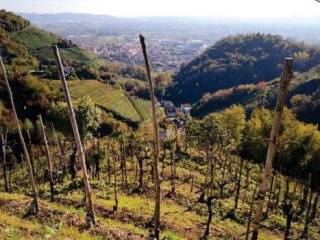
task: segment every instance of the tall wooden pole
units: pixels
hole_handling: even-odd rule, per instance
[[[149,89],[152,107],[153,134],[154,136],[154,158],[153,165],[155,188],[155,200],[154,223],[154,236],[157,240],[159,239],[160,231],[160,190],[161,192],[158,166],[160,150],[158,126],[156,112],[156,105],[155,101],[153,81],[152,81],[150,68],[148,58],[145,42],[145,40],[144,36],[140,34],[139,36],[143,54],[144,58],[147,75],[149,83]]]
[[[250,228],[252,216],[254,201],[258,185],[257,183],[256,186],[255,186],[253,194],[251,199],[250,208],[248,220],[246,232],[245,240],[248,240],[249,238]]]
[[[52,170],[53,172],[51,157],[49,147],[45,130],[45,127],[43,123],[42,117],[40,114],[39,117],[42,133],[45,146],[47,158],[48,164],[48,172],[49,176],[50,190],[51,201],[54,201],[54,186],[53,177]]]
[[[276,150],[277,139],[279,132],[283,110],[285,103],[288,87],[290,81],[293,76],[292,69],[293,59],[287,57],[284,61],[284,69],[283,74],[280,81],[280,85],[278,94],[272,128],[271,130],[266,159],[265,166],[262,177],[257,198],[257,205],[253,221],[252,236],[252,240],[257,240],[261,221],[262,220],[263,208],[266,193],[268,186],[269,181],[270,183],[270,176],[272,168],[274,158]]]
[[[88,175],[86,166],[85,155],[82,145],[78,127],[74,111],[73,106],[66,79],[61,59],[58,48],[55,44],[54,46],[52,46],[56,61],[60,77],[62,82],[62,86],[65,98],[67,103],[68,109],[68,113],[72,127],[73,132],[77,147],[79,154],[80,152],[81,165],[83,173],[83,178],[85,186],[85,191],[86,195],[88,212],[87,213],[87,220],[89,224],[91,224],[95,225],[96,223],[94,208],[91,195],[91,188]]]
[[[29,144],[30,152],[30,157],[33,173],[35,176],[35,172],[34,159],[34,155],[32,147],[32,144],[31,137],[29,129],[26,129],[27,136]],[[36,176],[37,179],[38,175],[38,173]]]
[[[63,166],[63,169],[65,165],[63,157],[64,159],[64,156],[63,156],[59,141],[57,134],[55,130],[54,124],[51,121],[51,126],[54,136],[56,145],[58,150],[58,154],[60,158],[60,163],[62,168]]]
[[[6,154],[7,138],[7,131],[4,135],[2,132],[1,137],[1,144],[2,148],[1,146],[2,154],[3,168],[3,172],[4,184],[5,184],[4,188],[5,192],[9,192],[9,189],[7,179],[6,162]]]
[[[34,213],[37,214],[38,210],[38,196],[35,182],[32,167],[31,161],[26,145],[22,132],[15,106],[13,96],[9,82],[6,72],[4,64],[1,55],[0,57],[0,61],[1,69],[5,82],[9,97],[10,102],[14,116],[20,141],[23,149],[24,155],[28,165],[30,177],[33,192],[33,196],[34,202],[33,200],[34,208]]]

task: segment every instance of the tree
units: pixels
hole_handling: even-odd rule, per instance
[[[86,139],[86,138],[91,136],[93,132],[97,130],[101,122],[102,114],[100,108],[96,106],[93,102],[90,97],[82,97],[75,101],[74,105],[74,109],[76,117],[77,124],[79,125],[79,129],[82,139]],[[67,133],[69,129],[68,124],[68,108],[66,103],[58,101],[50,104],[48,110],[48,118],[53,122],[54,122],[57,127]]]
[[[87,97],[83,97],[78,100],[76,104],[75,111],[77,122],[79,125],[81,137],[84,139],[91,135],[92,133],[93,132],[97,130],[101,121],[101,110],[97,107],[94,104],[91,99],[91,98]]]
[[[162,73],[158,75],[154,78],[154,79],[156,87],[156,92],[158,97],[159,95],[160,99],[164,96],[165,96],[165,92],[168,86],[172,83],[172,79],[170,74],[168,73]]]
[[[267,142],[264,140],[268,138],[268,133],[270,132],[272,121],[272,116],[271,111],[264,108],[258,108],[254,109],[249,120],[246,124],[244,131],[242,146],[243,152],[246,152],[242,154],[253,160],[260,163],[262,160],[266,151],[267,146]]]

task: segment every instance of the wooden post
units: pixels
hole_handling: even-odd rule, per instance
[[[29,144],[30,152],[30,159],[33,173],[36,177],[37,180],[38,176],[38,170],[37,173],[35,173],[34,158],[34,153],[32,148],[32,144],[31,137],[29,129],[26,129],[27,136]]]
[[[3,172],[4,184],[5,184],[4,188],[5,192],[9,192],[9,188],[7,178],[7,173],[6,168],[7,170],[6,163],[6,154],[7,138],[7,130],[5,134],[2,133],[1,136],[1,143],[2,149],[1,147],[2,153],[3,168]]]
[[[268,200],[267,207],[265,215],[266,215],[266,218],[268,218],[269,213],[270,209],[271,199],[273,195],[273,189],[275,177],[276,172],[277,171],[273,170],[272,178],[271,179],[271,183],[269,191],[269,195]]]
[[[148,76],[149,88],[150,95],[152,107],[152,120],[153,124],[154,146],[154,152],[153,171],[155,187],[155,200],[154,223],[154,237],[158,240],[159,240],[160,230],[160,190],[161,192],[158,166],[160,150],[158,126],[156,112],[156,105],[155,101],[153,81],[152,81],[150,68],[148,58],[145,42],[145,40],[144,36],[140,34],[139,36],[143,54],[144,58],[147,75]]]
[[[235,204],[234,209],[237,209],[238,208],[238,204],[240,192],[241,185],[242,171],[244,159],[241,157],[240,156],[240,161],[239,174],[237,179],[236,188],[236,193]]]
[[[268,145],[268,148],[265,165],[261,181],[257,198],[258,203],[256,209],[253,221],[253,229],[252,240],[258,240],[258,233],[260,225],[262,219],[263,207],[266,193],[268,186],[271,171],[276,150],[277,138],[279,133],[282,115],[287,93],[288,86],[290,81],[293,76],[292,69],[293,59],[287,57],[284,61],[284,69],[283,74],[280,81],[280,85],[278,94],[272,128]]]
[[[175,195],[176,193],[175,179],[176,175],[176,168],[175,157],[174,150],[175,152],[174,145],[173,143],[172,143],[170,151],[171,165],[171,194]]]
[[[245,240],[248,240],[249,238],[250,228],[252,216],[254,201],[256,193],[257,188],[257,184],[254,189],[254,191],[251,199],[250,206],[248,221],[247,226]]]
[[[114,202],[113,211],[116,212],[117,212],[118,208],[118,202],[117,185],[117,169],[116,162],[115,158],[117,157],[116,154],[117,153],[114,153],[112,159],[113,159],[114,173]]]
[[[60,159],[60,163],[64,165],[63,156],[62,151],[60,146],[59,141],[57,134],[55,130],[55,128],[52,122],[51,123],[51,127],[54,135],[55,141],[58,151],[58,152]]]
[[[45,129],[45,127],[43,123],[42,117],[43,116],[39,115],[39,119],[41,127],[41,129],[45,146],[47,158],[48,164],[48,171],[49,177],[50,189],[51,201],[54,201],[54,186],[52,170],[53,171],[52,165],[50,152],[49,148],[46,134]]]
[[[21,129],[19,121],[14,102],[13,96],[9,82],[6,72],[4,64],[1,55],[0,57],[0,61],[1,69],[5,82],[9,97],[10,102],[14,116],[15,121],[17,126],[17,129],[19,137],[28,166],[30,173],[30,179],[33,191],[33,207],[32,212],[36,214],[37,214],[38,210],[38,196],[33,174],[31,161],[30,158],[26,145]]]
[[[307,238],[308,232],[308,227],[310,223],[309,215],[310,215],[312,200],[313,196],[312,183],[312,173],[309,173],[309,179],[308,183],[309,191],[309,200],[306,214],[305,219],[304,229],[302,235],[303,238]]]
[[[75,115],[71,98],[67,84],[63,67],[61,59],[57,45],[53,45],[55,46],[52,46],[56,61],[60,77],[62,82],[62,86],[64,94],[68,107],[68,113],[77,147],[79,154],[80,152],[81,165],[83,173],[83,178],[85,186],[85,190],[87,202],[87,218],[88,224],[92,224],[95,225],[96,223],[94,208],[91,195],[91,188],[88,175],[86,166],[85,155],[82,145],[78,127]]]
[[[210,227],[212,220],[213,215],[212,206],[212,202],[214,197],[211,195],[212,196],[208,196],[206,202],[208,210],[208,219],[207,219],[205,232],[202,238],[201,239],[201,240],[205,240],[208,239],[210,231]]]

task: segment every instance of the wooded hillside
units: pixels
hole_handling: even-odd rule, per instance
[[[320,50],[318,47],[293,41],[295,40],[285,39],[280,36],[256,33],[258,34],[239,35],[227,37],[217,42],[203,53],[181,68],[181,69],[174,78],[174,83],[171,89],[168,90],[168,97],[177,103],[186,102],[193,103],[197,101],[206,93],[211,93],[220,89],[225,89],[238,86],[242,84],[255,84],[262,81],[270,81],[275,78],[280,76],[282,62],[285,57],[291,57],[295,58],[294,71],[306,71],[320,62]]]

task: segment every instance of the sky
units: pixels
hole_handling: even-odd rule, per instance
[[[52,13],[67,12],[82,13],[103,14],[117,16],[135,17],[136,16],[200,16],[204,17],[247,18],[296,18],[320,16],[320,4],[314,0],[0,0],[0,8],[15,12],[34,13]]]

